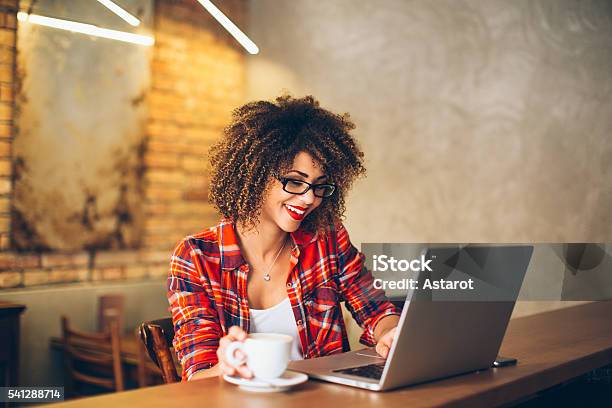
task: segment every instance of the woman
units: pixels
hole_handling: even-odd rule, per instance
[[[345,197],[353,181],[364,173],[363,156],[350,132],[354,127],[347,115],[339,116],[321,108],[312,95],[300,99],[284,96],[276,99],[276,103],[260,101],[247,104],[236,110],[222,140],[211,149],[212,174],[209,199],[224,217],[220,224],[184,239],[173,253],[168,281],[168,297],[175,327],[174,346],[183,367],[183,380],[190,380],[224,374],[249,378],[253,375],[245,365],[234,367],[226,361],[224,351],[231,341],[242,341],[252,332],[271,332],[288,334],[294,337],[291,359],[317,357],[350,350],[340,305],[343,300],[354,318],[364,329],[360,342],[375,348],[385,358],[392,343],[399,312],[384,296],[383,292],[373,288],[371,274],[363,267],[364,257],[350,242],[348,233],[340,221],[345,209]]]

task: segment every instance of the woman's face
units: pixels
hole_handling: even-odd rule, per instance
[[[261,221],[274,223],[282,230],[286,232],[293,232],[297,230],[304,219],[321,204],[323,198],[315,196],[311,188],[304,194],[298,195],[289,193],[283,190],[283,184],[275,178],[263,205],[261,216]],[[311,155],[305,152],[300,152],[295,157],[292,165],[289,170],[280,175],[283,178],[289,178],[304,181],[313,184],[327,183],[327,176],[323,174],[322,170],[319,165],[315,162]]]

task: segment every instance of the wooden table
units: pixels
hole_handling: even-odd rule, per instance
[[[67,402],[53,406],[62,407],[115,407],[140,405],[150,407],[186,406],[261,408],[276,407],[308,408],[317,407],[362,407],[377,406],[386,408],[397,407],[438,406],[495,406],[513,402],[586,373],[592,370],[612,363],[612,301],[592,303],[511,320],[500,354],[517,357],[520,361],[517,366],[494,369],[463,375],[388,392],[378,393],[324,382],[310,381],[289,392],[273,394],[261,394],[245,392],[219,378],[157,386],[138,390]]]

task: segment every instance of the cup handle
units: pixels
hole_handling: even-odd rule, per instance
[[[234,341],[227,346],[225,353],[225,357],[228,362],[232,365],[236,367],[240,366],[245,363],[247,359],[245,350],[244,349],[244,345],[242,342]],[[234,354],[238,349],[246,356],[241,359],[237,359]]]

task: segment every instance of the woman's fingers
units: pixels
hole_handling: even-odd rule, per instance
[[[389,347],[380,341],[376,346],[376,351],[381,357],[386,358],[387,358],[389,351]]]
[[[233,341],[229,336],[225,336],[221,338],[219,344],[219,348],[225,348]]]
[[[232,326],[228,331],[228,336],[230,336],[234,339],[239,341],[243,341],[247,338],[247,334],[243,329],[238,326]]]
[[[397,328],[395,327],[394,327],[386,333],[386,335],[380,340],[383,340],[383,343],[389,348],[391,347],[394,340]]]
[[[251,370],[244,364],[239,366],[233,366],[228,363],[221,361],[221,369],[223,373],[228,375],[233,376],[237,374],[244,378],[252,378],[253,375]]]
[[[226,364],[222,362],[221,365],[221,369],[223,373],[223,374],[227,375],[232,376],[235,374],[236,370],[235,368]]]
[[[242,377],[247,378],[252,378],[252,371],[244,364],[237,366],[232,365],[226,358],[226,350],[229,345],[230,344],[235,341],[245,341],[248,335],[244,330],[237,326],[233,326],[228,330],[228,334],[220,339],[219,346],[217,350],[217,356],[220,363],[222,372],[225,374],[232,376],[237,374]],[[236,350],[234,354],[238,360],[243,360],[247,356],[240,350]]]
[[[241,366],[237,368],[237,370],[241,377],[249,379],[253,377],[251,370],[245,365],[241,365]]]
[[[376,345],[376,351],[382,358],[387,358],[395,336],[396,328],[392,328],[383,335],[380,339]]]

